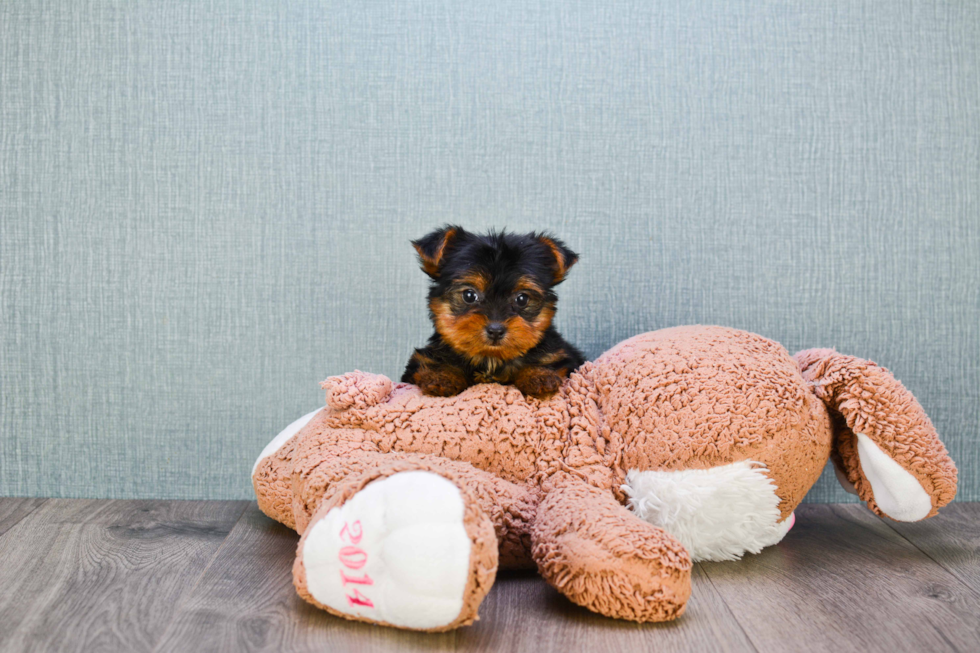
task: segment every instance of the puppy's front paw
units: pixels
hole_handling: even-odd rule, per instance
[[[557,392],[561,386],[562,378],[558,373],[550,369],[529,367],[519,373],[514,382],[524,395],[543,400],[547,399]]]
[[[465,377],[460,373],[454,370],[440,369],[423,369],[416,373],[415,378],[416,383],[425,395],[444,397],[454,396],[463,391],[468,385]]]

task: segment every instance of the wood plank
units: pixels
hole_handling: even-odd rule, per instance
[[[25,517],[36,509],[45,502],[45,499],[31,498],[0,498],[0,537]]]
[[[722,652],[755,650],[729,610],[700,567],[696,565],[692,576],[693,592],[684,615],[674,622],[659,624],[640,624],[604,617],[572,603],[532,572],[521,574],[503,573],[480,609],[481,620],[471,627],[459,630],[457,651],[522,651],[548,653],[574,653],[580,651],[681,651]]]
[[[941,509],[937,516],[920,522],[907,523],[884,520],[882,521],[912,543],[920,550],[980,595],[980,503],[968,503],[964,502],[951,504]]]
[[[357,651],[454,650],[456,633],[448,633],[431,635],[378,627],[337,618],[301,600],[293,588],[291,571],[299,538],[296,533],[266,517],[253,503],[245,512],[223,546],[194,589],[184,600],[158,646],[156,651],[268,651],[283,652],[318,651]]]
[[[757,649],[764,652],[829,650],[838,651],[923,651],[980,650],[980,597],[860,505],[804,505],[797,509],[797,524],[781,544],[734,563],[703,563],[705,571]]]
[[[278,651],[287,652],[337,650],[490,650],[560,652],[607,650],[645,650],[754,651],[730,612],[699,569],[695,574],[695,591],[686,615],[673,624],[641,625],[604,618],[568,602],[534,573],[502,573],[480,610],[481,619],[473,626],[450,633],[429,635],[351,622],[328,615],[297,598],[290,575],[299,536],[264,516],[255,506],[250,506],[194,590],[184,601],[158,647],[160,653],[190,650],[211,651]]]
[[[47,650],[70,651],[150,651],[168,624],[181,595],[190,590],[248,504],[238,502],[49,500],[0,538],[0,585],[4,590],[0,595],[0,651]]]

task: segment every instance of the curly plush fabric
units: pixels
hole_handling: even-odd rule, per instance
[[[454,618],[446,624],[421,630],[442,631],[471,623],[476,619],[479,605],[492,586],[498,566],[498,540],[493,523],[482,508],[481,503],[475,496],[483,479],[470,475],[462,468],[456,473],[450,468],[436,464],[427,466],[423,460],[418,463],[406,466],[390,465],[375,473],[368,472],[336,484],[329,496],[324,498],[313,519],[321,518],[329,513],[335,506],[348,500],[370,482],[395,475],[400,471],[435,471],[456,485],[463,496],[464,507],[463,522],[466,534],[472,545],[470,549],[467,577],[462,593],[462,607]],[[359,620],[350,614],[320,603],[310,591],[304,561],[304,549],[311,530],[307,529],[300,541],[294,568],[294,583],[299,595],[309,602],[338,616]],[[374,620],[380,625],[394,625],[382,620]]]
[[[933,501],[926,516],[934,516],[940,507],[952,500],[956,493],[957,471],[929,418],[913,395],[885,369],[870,361],[840,354],[830,349],[810,349],[795,354],[804,377],[811,386],[815,395],[826,403],[834,417],[835,461],[870,509],[880,516],[887,516],[878,506],[867,476],[861,466],[858,454],[858,434],[865,436],[915,478]]]
[[[638,621],[666,621],[681,615],[691,591],[690,582],[691,559],[682,545],[668,533],[639,519],[628,511],[607,491],[568,479],[546,495],[540,506],[532,528],[533,555],[541,574],[549,583],[576,603],[604,615]]]
[[[755,334],[717,327],[680,327],[643,334],[625,341],[604,354],[594,363],[601,373],[597,375],[598,407],[616,439],[632,443],[613,467],[619,481],[629,469],[646,470],[706,469],[750,459],[765,466],[776,485],[783,519],[787,517],[820,476],[832,444],[829,417],[824,406],[803,381],[798,366],[781,345]]]
[[[669,529],[678,527],[686,543],[703,557],[727,560],[778,541],[792,524],[792,513],[832,455],[873,511],[883,513],[874,492],[888,493],[890,506],[903,491],[922,496],[931,515],[955,495],[956,470],[919,404],[887,371],[865,360],[813,349],[791,357],[782,346],[760,336],[732,329],[700,326],[668,329],[632,337],[570,375],[558,393],[546,401],[525,398],[515,387],[482,383],[449,398],[423,396],[415,386],[391,383],[386,377],[357,372],[325,380],[327,406],[276,450],[258,461],[252,478],[262,511],[303,534],[293,578],[302,597],[341,616],[384,624],[355,593],[351,609],[326,607],[310,593],[303,555],[310,529],[374,482],[404,473],[427,472],[451,481],[462,496],[471,565],[458,615],[434,626],[420,617],[418,629],[443,630],[471,622],[499,567],[536,566],[545,579],[574,602],[605,615],[637,621],[664,621],[681,615],[690,592],[691,555]],[[712,520],[696,519],[701,505],[725,515],[727,533],[709,532]],[[875,444],[876,452],[862,460],[856,432]],[[385,569],[400,574],[392,556]],[[431,564],[420,550],[418,564]],[[697,505],[680,505],[696,496]],[[696,493],[684,488],[696,481]]]

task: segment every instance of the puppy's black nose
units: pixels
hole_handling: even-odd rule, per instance
[[[495,343],[502,339],[507,330],[503,324],[495,322],[487,325],[485,329],[487,335],[490,340]]]

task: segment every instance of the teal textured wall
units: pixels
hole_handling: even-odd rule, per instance
[[[980,5],[975,3],[832,0],[824,2],[340,2],[10,1],[0,2],[0,384],[0,495],[250,498],[250,464],[279,428],[323,402],[318,380],[355,368],[397,376],[413,346],[427,337],[423,278],[407,242],[440,223],[552,230],[583,255],[561,292],[559,327],[591,356],[638,332],[684,323],[717,323],[753,330],[797,349],[824,345],[873,359],[890,368],[922,400],[961,469],[960,499],[980,500]],[[826,476],[809,499],[838,500],[845,496]]]

